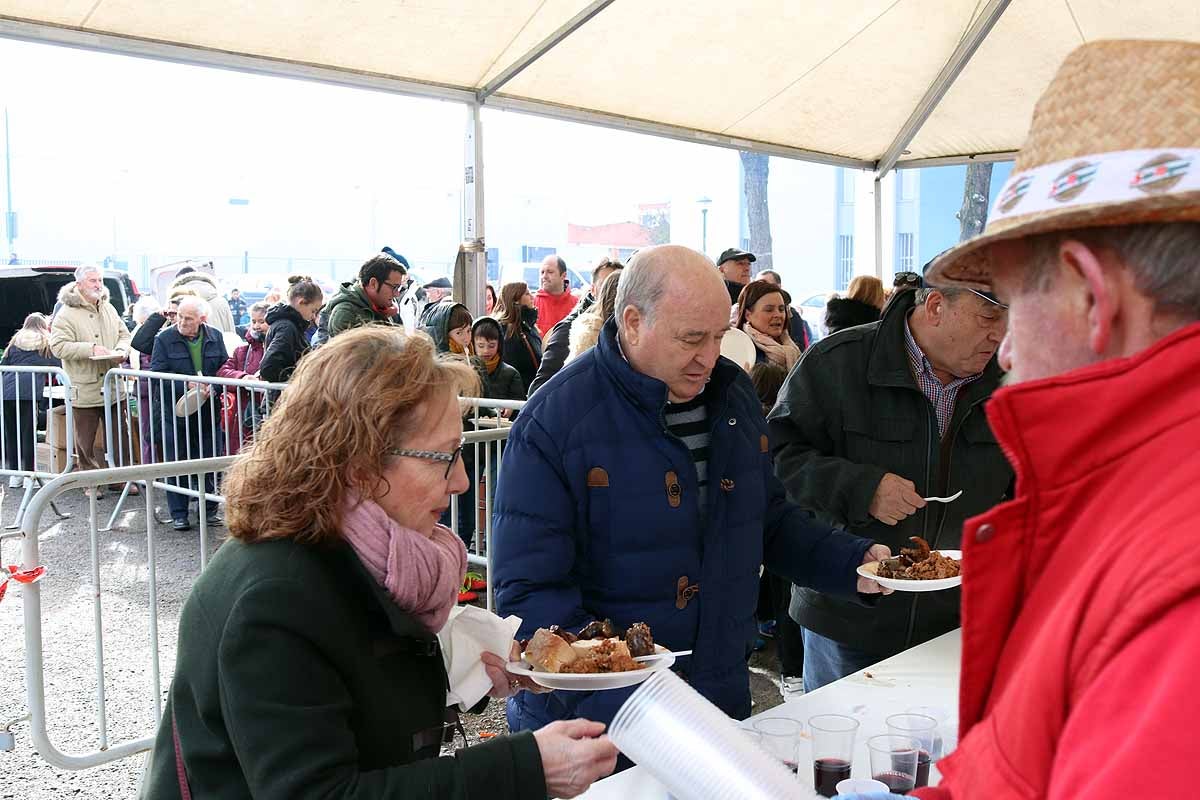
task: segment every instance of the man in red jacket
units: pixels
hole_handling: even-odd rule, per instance
[[[540,284],[539,290],[533,295],[534,304],[538,311],[537,327],[545,337],[553,327],[570,313],[579,299],[570,290],[566,264],[563,259],[555,255],[549,255],[542,261],[539,274]]]
[[[998,353],[1013,385],[996,393],[987,408],[991,425],[1017,476],[1015,499],[967,522],[964,528],[963,638],[959,748],[940,762],[941,786],[917,791],[920,798],[948,799],[1187,797],[1200,747],[1190,733],[1196,719],[1196,664],[1200,659],[1200,317],[1200,43],[1098,40],[1071,54],[1035,109],[1030,134],[983,234],[934,260],[926,279],[992,291],[1010,307],[1008,333]]]

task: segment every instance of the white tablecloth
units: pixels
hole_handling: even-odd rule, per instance
[[[957,719],[961,640],[960,631],[956,630],[900,654],[815,691],[784,703],[744,722],[743,727],[749,727],[754,719],[769,717],[789,717],[804,724],[807,737],[807,720],[816,714],[835,713],[856,717],[860,722],[852,773],[852,777],[871,777],[866,740],[872,735],[887,733],[884,720],[887,716],[917,706],[934,707],[944,712],[946,722],[940,732],[949,748],[957,741]],[[590,800],[664,800],[667,796],[666,788],[644,769],[635,767],[598,782],[581,797]],[[806,737],[801,744],[798,778],[803,786],[812,789],[811,755]],[[935,785],[939,778],[935,764],[931,769],[930,782]]]

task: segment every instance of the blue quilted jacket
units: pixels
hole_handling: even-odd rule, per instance
[[[523,618],[520,637],[554,624],[576,631],[594,619],[610,618],[618,627],[646,621],[658,643],[676,650],[695,650],[675,667],[695,688],[735,719],[751,712],[746,650],[753,640],[760,564],[765,563],[799,584],[854,598],[857,568],[871,542],[819,523],[787,499],[773,472],[765,420],[750,380],[733,362],[720,358],[706,391],[712,434],[707,506],[699,507],[697,475],[686,445],[665,428],[666,384],[633,370],[618,350],[615,321],[609,320],[596,346],[563,369],[528,403],[513,428],[504,454],[495,507],[494,560],[497,609]],[[608,723],[631,690],[521,694],[508,702],[512,729],[537,728],[553,720],[580,716]]]

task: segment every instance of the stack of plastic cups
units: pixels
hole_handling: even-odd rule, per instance
[[[782,798],[817,798],[815,794],[800,784],[792,773],[755,743],[737,724],[671,671],[661,671],[648,678],[621,707],[609,728],[609,737],[626,756],[653,774],[677,798],[692,800],[776,800]]]

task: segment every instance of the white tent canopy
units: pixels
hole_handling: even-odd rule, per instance
[[[0,0],[0,36],[462,102],[469,106],[463,238],[473,264],[464,264],[466,302],[483,307],[482,105],[875,172],[875,268],[882,275],[880,179],[893,168],[1012,158],[1024,139],[1035,102],[1066,55],[1081,42],[1106,38],[1200,39],[1200,2],[1191,0],[728,0],[355,0],[333,3],[322,0]]]
[[[1115,37],[1200,39],[1200,4],[1193,0],[990,0],[756,0],[749,2],[606,0],[361,0],[336,4],[319,0],[159,0],[0,0],[0,35],[365,86],[468,102],[486,95],[485,104],[859,168],[889,168],[888,149],[894,145],[900,165],[971,156],[1008,157],[1022,142],[1035,101],[1067,53],[1082,41]],[[491,94],[497,77],[544,51]]]

